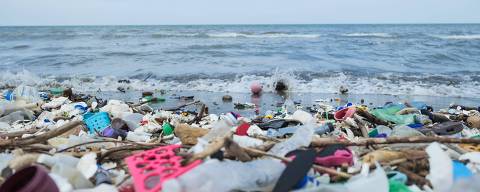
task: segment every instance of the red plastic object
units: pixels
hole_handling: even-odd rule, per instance
[[[48,174],[48,172],[43,166],[35,165],[20,170],[16,172],[12,176],[8,177],[6,181],[1,185],[0,190],[2,192],[58,192],[59,190],[56,184]]]
[[[133,178],[136,192],[154,192],[161,191],[163,182],[175,178],[179,176],[200,164],[200,159],[184,167],[181,166],[182,156],[177,156],[174,150],[181,147],[180,145],[170,145],[168,146],[160,147],[142,152],[125,158],[126,163]]]
[[[250,126],[250,124],[246,123],[245,123],[241,124],[241,125],[237,127],[236,132],[236,134],[242,136],[246,136],[247,134],[247,132]]]
[[[338,121],[342,121],[349,117],[352,117],[356,111],[356,108],[354,107],[348,107],[350,108],[345,108],[336,112],[335,111],[334,118],[334,119]]]
[[[262,90],[263,86],[258,82],[253,82],[250,87],[252,93],[255,94],[259,94]]]
[[[323,157],[316,157],[315,162],[317,164],[328,167],[340,166],[343,164],[353,165],[353,157],[352,152],[348,149],[338,149],[340,150],[336,150],[333,155],[331,155]]]

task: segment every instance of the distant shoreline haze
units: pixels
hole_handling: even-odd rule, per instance
[[[297,26],[310,25],[348,25],[480,25],[480,22],[473,22],[471,23],[334,23],[312,24],[306,24],[308,23],[302,24],[164,24],[141,24],[137,25],[125,24],[112,24],[94,25],[96,24],[91,25],[87,24],[69,25],[4,25],[0,24],[0,27],[81,27],[94,26],[92,27],[99,26],[267,26],[271,25],[278,26],[294,26],[299,25]]]

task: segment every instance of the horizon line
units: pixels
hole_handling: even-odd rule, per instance
[[[232,26],[247,25],[255,26],[266,25],[450,25],[473,24],[480,24],[480,22],[467,22],[461,23],[463,22],[454,23],[448,22],[414,23],[409,23],[405,22],[405,23],[400,22],[398,23],[299,23],[295,24],[283,23],[275,23],[253,24],[196,24],[71,24],[37,25],[33,25],[29,24],[23,25],[24,24],[16,25],[6,25],[0,24],[0,27],[58,27],[64,27],[85,26],[213,26],[228,25]]]

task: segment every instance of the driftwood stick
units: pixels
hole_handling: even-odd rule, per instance
[[[205,112],[206,106],[206,105],[202,103],[202,104],[199,114],[195,117],[194,121],[196,122],[194,123],[199,123],[199,122],[203,117]]]
[[[357,114],[353,114],[355,115],[353,116],[359,127],[362,134],[362,136],[367,138],[369,137],[367,127],[364,123],[364,122],[365,121],[360,118],[362,117]]]
[[[13,138],[22,136],[24,134],[32,134],[38,131],[36,130],[38,129],[32,128],[26,130],[13,132],[7,133],[0,133],[0,138],[4,138],[2,139],[9,138]]]
[[[156,147],[155,145],[146,146],[144,145],[124,145],[122,146],[110,148],[104,153],[100,155],[99,154],[98,162],[102,162],[105,158],[113,154],[114,153],[121,151],[125,151],[126,150],[130,151],[141,150],[147,150]],[[161,145],[156,145],[159,146]]]
[[[182,105],[180,105],[176,107],[165,109],[163,110],[168,111],[173,111],[177,110],[186,106],[192,105],[201,102],[197,100],[197,101],[190,102]]]
[[[202,104],[199,112],[195,117],[194,119],[188,122],[188,124],[196,123],[200,123],[199,122],[203,117],[205,113],[206,105],[204,103],[200,103]]]
[[[230,138],[226,138],[225,143],[225,151],[228,152],[226,153],[235,157],[239,160],[243,162],[249,161],[253,159],[248,155],[248,154],[246,151]]]
[[[399,171],[403,173],[412,181],[416,184],[422,186],[426,185],[431,186],[431,184],[428,180],[421,176],[409,170],[408,169],[401,166],[399,166],[397,167],[398,171]]]
[[[321,147],[336,144],[342,144],[348,146],[361,146],[365,145],[386,144],[409,143],[429,143],[433,142],[446,143],[452,143],[475,144],[480,144],[480,139],[462,138],[452,138],[442,137],[420,136],[416,136],[414,137],[399,137],[377,138],[364,138],[357,141],[351,141],[343,140],[341,141],[329,138],[314,138],[312,142],[312,146]]]
[[[334,169],[325,167],[318,165],[313,165],[313,168],[317,171],[323,173],[331,174],[337,176],[344,178],[350,178],[351,176],[350,174],[342,172],[339,172]],[[242,148],[246,151],[251,153],[255,153],[281,160],[287,162],[291,162],[291,160],[287,158],[278,156],[259,150],[251,148]]]
[[[80,121],[73,121],[53,130],[51,130],[43,134],[20,139],[2,140],[0,138],[0,148],[10,146],[18,146],[29,145],[37,143],[41,143],[46,141],[51,138],[58,136],[78,126],[82,126],[82,122]]]
[[[187,162],[187,164],[194,162],[196,160],[202,159],[207,157],[213,154],[222,148],[225,144],[226,138],[230,138],[231,137],[233,133],[229,133],[228,135],[224,137],[218,138],[211,142],[206,148],[206,149],[199,153],[194,154]]]
[[[139,143],[128,141],[110,140],[93,140],[95,141],[90,141],[73,145],[58,151],[57,153],[59,153],[64,152],[69,150],[80,146],[92,144],[97,143],[109,143],[107,142],[115,143],[119,143],[128,144],[137,145],[148,146],[152,144],[149,144]],[[156,144],[155,146],[157,146]]]

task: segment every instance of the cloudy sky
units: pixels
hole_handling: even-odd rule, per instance
[[[0,25],[119,25],[164,24],[312,24],[335,23],[480,23],[480,0],[0,0]]]

